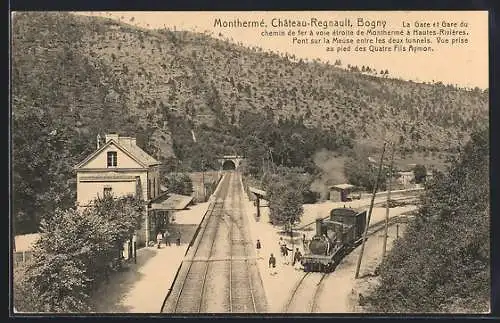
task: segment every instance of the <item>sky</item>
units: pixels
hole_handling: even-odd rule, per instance
[[[378,70],[388,69],[390,76],[420,82],[439,82],[472,88],[477,86],[482,89],[488,88],[488,11],[299,11],[261,12],[257,11],[237,12],[220,12],[210,11],[188,12],[118,12],[83,12],[79,13],[112,18],[133,25],[150,29],[166,28],[199,32],[210,32],[215,37],[229,38],[236,43],[240,42],[246,46],[258,46],[266,50],[293,54],[298,58],[319,59],[333,63],[339,58],[343,65],[369,66]],[[365,36],[357,35],[358,30],[366,33],[369,29],[377,31],[403,30],[412,33],[416,30],[425,33],[426,31],[437,32],[441,29],[448,31],[461,30],[469,34],[451,36],[441,35],[440,39],[447,39],[448,43],[437,43],[437,36],[412,36],[419,39],[431,38],[433,51],[422,51],[415,53],[409,50],[409,44],[404,44],[408,51],[400,52],[394,51],[395,44],[387,44],[391,37],[384,36],[386,44],[371,44],[374,49],[369,51],[370,44],[360,44],[368,50],[366,52],[354,51],[357,44],[352,44],[350,51],[337,52],[337,48],[346,44],[311,44],[311,38],[332,39],[335,35],[318,35],[317,32],[352,31],[354,40],[367,38],[374,42],[376,35]],[[327,20],[343,22],[347,19],[351,20],[352,27],[332,26],[324,29],[317,24],[313,27],[297,27],[273,26],[278,20],[311,21],[311,17],[321,21]],[[265,27],[229,27],[214,25],[217,18],[221,21],[264,21]],[[309,39],[307,44],[292,41],[294,36],[288,35],[288,31],[300,31],[313,31],[314,37],[304,36]],[[262,33],[284,31],[285,36],[267,36]],[[374,51],[375,47],[391,47],[392,51]],[[358,26],[358,19],[369,26]],[[343,40],[350,37],[339,35]],[[371,22],[376,24],[376,28],[372,28]],[[395,36],[391,38],[408,38]],[[413,46],[427,46],[419,44]],[[296,35],[296,38],[305,39]]]

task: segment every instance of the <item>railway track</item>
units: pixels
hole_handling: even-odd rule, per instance
[[[186,275],[182,282],[180,289],[175,300],[173,312],[180,313],[200,313],[202,310],[207,274],[211,265],[211,261],[191,261],[189,263]],[[209,243],[203,243],[201,238],[192,257],[201,257],[206,256],[208,260],[212,254],[216,236],[218,231],[220,217],[216,216],[223,210],[223,203],[219,201],[215,203],[214,207],[209,216],[207,224],[204,229],[201,237],[206,238]]]
[[[250,239],[247,232],[242,209],[237,175],[228,173],[221,182],[221,187],[216,196],[215,202],[207,214],[198,236],[188,259],[184,260],[179,271],[179,277],[174,284],[171,293],[167,297],[161,312],[166,313],[254,313],[263,309],[264,303],[260,302],[262,292],[254,286],[253,281],[258,278],[256,270],[255,256],[251,258],[249,244]]]
[[[249,252],[247,244],[248,238],[244,229],[243,231],[243,219],[241,209],[241,199],[234,194],[232,196],[233,218],[231,222],[230,233],[231,256],[230,265],[229,285],[230,305],[230,313],[257,313],[257,307],[252,282],[251,269],[249,265]],[[237,187],[234,179],[231,184],[234,192],[234,188]],[[235,257],[243,257],[243,259],[235,259]]]
[[[202,311],[204,294],[206,289],[205,284],[207,280],[206,278],[211,265],[209,261],[186,261],[181,266],[187,266],[184,276],[177,281],[178,285],[174,287],[171,294],[167,296],[169,302],[162,307],[162,312],[177,313],[198,313]],[[228,188],[227,183],[228,179],[225,175],[221,182],[221,188],[216,197],[216,201],[209,209],[204,225],[195,245],[193,250],[191,260],[198,258],[204,258],[209,259],[212,254],[213,249],[220,223],[220,215],[223,209],[223,197],[227,194]]]
[[[315,313],[317,310],[317,302],[322,291],[324,279],[330,274],[328,273],[306,272],[294,286],[290,297],[285,304],[283,311],[285,313]],[[370,226],[367,233],[367,237],[377,233],[385,228],[385,220],[377,222]],[[391,226],[399,222],[401,216],[395,216],[389,219],[388,226]]]

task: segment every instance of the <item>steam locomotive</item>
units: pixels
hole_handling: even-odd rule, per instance
[[[331,272],[342,258],[355,247],[361,243],[364,230],[365,230],[367,213],[366,210],[359,212],[350,208],[336,208],[331,210],[329,218],[316,220],[316,233],[309,243],[301,262],[306,272]]]

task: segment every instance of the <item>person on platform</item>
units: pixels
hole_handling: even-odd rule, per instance
[[[163,237],[163,235],[161,231],[159,231],[156,237],[157,243],[157,248],[159,249],[161,248],[161,244]]]
[[[289,251],[293,251],[294,250],[287,247],[286,242],[283,246],[283,250],[285,263],[286,265],[290,264],[290,261],[288,259]]]
[[[180,246],[181,238],[181,234],[180,229],[177,233],[177,238],[176,242],[177,246]]]
[[[257,239],[256,246],[256,250],[257,256],[259,259],[260,255],[260,249],[262,248],[261,243],[259,239]]]
[[[285,257],[285,248],[286,244],[283,239],[283,237],[280,237],[279,244],[280,252],[282,257]]]
[[[171,244],[170,237],[170,233],[166,230],[164,234],[165,240],[165,242],[166,246],[170,246]]]
[[[277,273],[276,270],[276,259],[272,253],[271,252],[269,259],[269,263],[270,273],[271,275],[275,275]]]
[[[294,253],[293,264],[291,265],[295,266],[296,264],[300,265],[302,257],[302,255],[300,251],[299,252],[299,248],[296,248],[295,255]]]

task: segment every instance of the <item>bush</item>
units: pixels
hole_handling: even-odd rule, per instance
[[[302,195],[303,195],[303,200],[304,204],[312,204],[316,203],[319,199],[320,197],[320,193],[316,192],[314,192],[308,189],[309,190],[305,190]]]
[[[191,195],[193,191],[193,184],[191,178],[187,174],[183,173],[171,173],[165,177],[165,183],[167,187],[168,192],[183,195]]]
[[[415,183],[419,184],[424,182],[427,175],[427,171],[425,166],[423,165],[416,165],[414,168],[413,172],[414,172]]]

